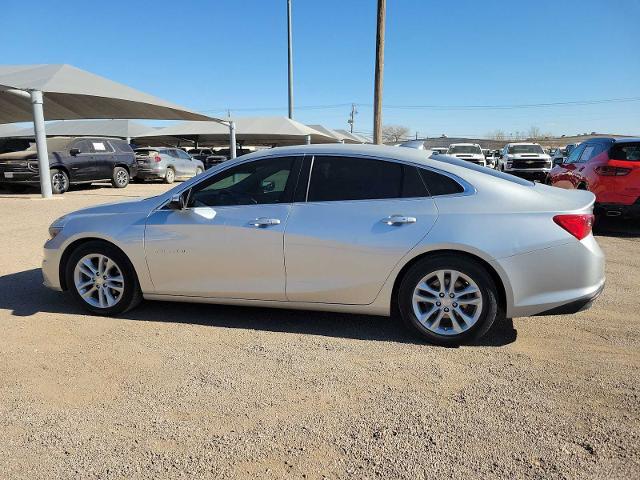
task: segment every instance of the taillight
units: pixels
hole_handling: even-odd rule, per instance
[[[581,240],[591,233],[594,220],[594,214],[567,214],[565,215],[557,215],[553,217],[554,222],[565,230],[579,240]]]
[[[627,168],[611,166],[600,166],[595,169],[595,171],[598,175],[605,176],[624,176],[630,173],[631,169]]]
[[[154,160],[156,163],[161,162],[162,159],[160,155],[156,155],[155,157],[154,155]]]

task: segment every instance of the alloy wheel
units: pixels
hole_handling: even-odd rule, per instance
[[[447,336],[458,335],[470,329],[478,320],[482,312],[483,303],[480,289],[473,279],[461,272],[454,270],[445,269],[432,272],[422,278],[415,287],[412,300],[413,312],[420,323],[426,328],[434,333]]]
[[[67,178],[65,174],[61,172],[56,172],[52,177],[52,184],[55,190],[55,191],[62,192],[66,191],[68,187]]]
[[[116,179],[115,177],[116,182],[119,186],[123,186],[127,184],[128,180],[128,175],[126,171],[122,170],[118,170],[116,174]]]
[[[75,287],[81,298],[90,305],[97,308],[107,308],[112,307],[118,303],[122,297],[124,292],[124,278],[120,267],[111,259],[105,255],[96,253],[84,256],[78,261],[74,270],[74,281]]]

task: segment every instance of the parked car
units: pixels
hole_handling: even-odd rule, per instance
[[[207,157],[206,158],[203,162],[205,167],[207,170],[227,160],[227,157],[223,155],[219,155],[215,154],[217,155],[211,155]]]
[[[503,149],[498,159],[498,169],[503,172],[512,174],[523,178],[541,181],[545,181],[547,176],[551,169],[552,165],[550,156],[546,154],[539,144],[522,142],[520,143],[508,143]]]
[[[56,290],[69,290],[80,304],[99,315],[115,315],[135,307],[142,298],[389,315],[397,309],[407,325],[430,341],[450,345],[484,335],[496,319],[535,315],[569,314],[588,307],[604,285],[604,257],[591,232],[593,194],[585,191],[568,191],[534,183],[447,156],[425,156],[423,151],[385,146],[337,144],[273,148],[232,160],[153,198],[90,208],[66,215],[52,223],[42,262],[45,285]]]
[[[429,149],[431,150],[437,154],[446,154],[448,147],[433,147]]]
[[[115,188],[124,188],[129,184],[130,178],[136,174],[136,163],[132,149],[124,140],[101,137],[52,137],[47,139],[52,190],[54,194],[61,194],[67,191],[70,185],[103,181],[110,181]],[[38,185],[40,180],[36,146],[32,145],[26,150],[0,154],[0,182],[12,186]]]
[[[458,144],[451,144],[448,149],[446,154],[452,156],[480,165],[486,166],[486,159],[479,144],[463,143]]]
[[[177,179],[187,179],[200,174],[205,170],[203,162],[195,159],[181,149],[164,147],[147,147],[135,149],[135,155],[138,168],[136,180],[161,179],[168,184],[172,183]]]
[[[490,168],[495,168],[495,159],[494,152],[490,149],[482,149],[483,154],[485,158],[486,166]]]
[[[582,143],[570,153],[563,163],[553,168],[549,176],[549,184],[563,188],[588,190],[594,193],[596,197],[596,213],[601,213],[607,216],[640,217],[640,139],[593,138]]]
[[[553,150],[553,152],[549,153],[551,160],[552,164],[552,168],[557,165],[562,164],[567,155],[566,150],[567,152],[566,148],[558,148]]]
[[[193,148],[186,152],[191,156],[191,157],[198,160],[203,161],[210,155],[214,155],[214,151],[210,148]]]

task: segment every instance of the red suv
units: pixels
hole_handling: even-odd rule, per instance
[[[571,189],[584,189],[593,192],[596,196],[595,213],[611,216],[640,217],[640,139],[593,138],[582,143],[572,151],[570,155],[559,165],[553,168],[549,174],[548,183],[554,186]]]

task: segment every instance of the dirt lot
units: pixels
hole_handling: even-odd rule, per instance
[[[42,288],[39,266],[49,223],[66,212],[89,205],[159,193],[164,185],[131,185],[128,189],[95,188],[70,192],[62,198],[42,202],[36,195],[0,195],[1,234],[0,267],[0,478],[172,478],[185,476],[228,478],[515,478],[639,478],[640,469],[640,229],[620,223],[609,225],[597,238],[607,255],[608,287],[591,310],[573,316],[524,318],[505,322],[478,345],[447,349],[423,344],[404,333],[394,321],[383,318],[334,314],[148,302],[119,320],[85,315],[68,297]]]

